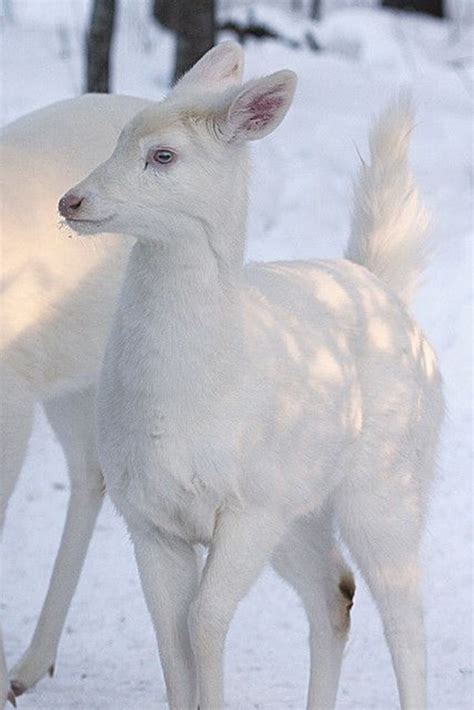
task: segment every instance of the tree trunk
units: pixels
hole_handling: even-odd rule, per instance
[[[11,0],[2,0],[2,8],[3,12],[2,12],[4,19],[6,23],[13,23],[15,19]]]
[[[312,19],[316,20],[320,19],[320,0],[311,0],[310,13],[311,20]]]
[[[404,10],[408,10],[427,13],[439,17],[443,17],[444,13],[443,0],[382,0],[382,6]]]
[[[178,80],[192,65],[201,58],[204,53],[214,46],[216,33],[215,18],[215,0],[175,0],[178,7],[178,19],[176,53],[176,58],[174,76],[174,81]]]
[[[94,0],[92,15],[87,40],[87,78],[86,83],[88,92],[95,92],[108,93],[110,88],[110,57],[115,15],[115,0]]]
[[[181,0],[154,0],[153,7],[153,15],[158,22],[164,27],[175,32],[178,32],[179,8],[180,8]]]

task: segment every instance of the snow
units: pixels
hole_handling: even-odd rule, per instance
[[[247,77],[287,67],[299,73],[299,85],[294,108],[278,131],[255,148],[248,256],[253,259],[336,257],[342,253],[349,229],[351,181],[358,164],[357,148],[364,156],[368,123],[400,86],[411,86],[418,106],[418,121],[413,137],[413,162],[421,190],[432,213],[435,256],[415,304],[415,312],[439,354],[449,407],[424,548],[426,618],[428,635],[430,709],[454,710],[472,707],[472,447],[470,409],[472,393],[472,323],[471,319],[473,214],[472,209],[472,61],[467,52],[472,40],[472,26],[363,8],[333,12],[313,30],[326,49],[321,53],[292,49],[272,41],[246,43]],[[105,503],[61,643],[55,679],[42,681],[35,690],[18,700],[22,710],[113,710],[166,708],[165,693],[152,632],[123,523]],[[12,499],[4,537],[4,575],[2,609],[7,656],[10,663],[22,653],[32,633],[46,588],[60,534],[68,496],[64,459],[40,409],[22,478]],[[299,600],[272,572],[266,571],[240,606],[228,636],[226,694],[229,709],[303,710],[308,669],[307,626]],[[49,102],[79,93],[82,85],[82,29],[90,8],[88,1],[14,0],[14,23],[4,21],[2,103],[2,123]],[[350,637],[342,673],[338,704],[340,710],[397,708],[395,683],[378,616],[364,584],[359,578]],[[157,98],[163,95],[171,72],[173,43],[170,35],[147,22],[145,0],[122,2],[115,48],[115,91]],[[282,10],[273,3],[258,12],[282,28]],[[289,34],[298,35],[300,19],[285,15]]]

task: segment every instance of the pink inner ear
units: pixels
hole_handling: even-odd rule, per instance
[[[279,85],[267,93],[255,96],[247,105],[245,111],[248,116],[241,127],[245,130],[251,130],[256,127],[264,125],[273,119],[278,109],[282,107],[284,103],[284,99],[281,94],[283,86]]]

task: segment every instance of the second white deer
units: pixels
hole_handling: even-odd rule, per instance
[[[354,588],[351,574],[337,549],[332,526],[336,522],[378,604],[394,664],[403,709],[425,708],[425,649],[419,574],[419,545],[443,403],[435,355],[405,308],[425,259],[424,218],[407,165],[408,134],[412,125],[411,107],[403,101],[391,106],[372,132],[370,168],[364,168],[356,191],[354,229],[345,260],[244,265],[248,180],[247,141],[263,138],[279,125],[292,101],[296,80],[294,73],[285,71],[218,93],[182,80],[165,101],[145,109],[124,128],[112,157],[61,199],[60,212],[80,235],[112,230],[136,237],[103,364],[98,396],[98,440],[100,461],[109,494],[126,521],[131,535],[145,596],[157,635],[170,706],[174,710],[218,710],[224,707],[223,656],[226,633],[237,605],[269,560],[300,592],[311,624],[311,673],[308,708],[333,708]],[[195,546],[198,542],[210,548],[201,576]]]

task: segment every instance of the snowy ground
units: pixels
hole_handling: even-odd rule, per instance
[[[318,54],[285,48],[273,42],[247,44],[248,76],[287,67],[297,71],[300,81],[294,109],[279,130],[255,149],[255,174],[250,225],[250,259],[340,256],[349,230],[350,180],[357,166],[356,145],[364,154],[366,130],[371,118],[401,84],[412,86],[418,105],[418,123],[413,138],[413,162],[424,196],[434,216],[433,238],[438,251],[414,306],[417,315],[440,355],[449,409],[425,545],[425,592],[429,646],[429,688],[431,709],[450,710],[472,707],[472,650],[471,571],[472,510],[470,405],[471,396],[472,196],[472,72],[462,64],[471,46],[468,36],[439,21],[364,10],[333,13],[317,31],[327,51]],[[165,695],[153,637],[124,527],[107,502],[102,513],[61,644],[56,678],[42,682],[18,703],[23,710],[114,710],[166,708]],[[22,478],[11,502],[6,530],[2,610],[8,661],[18,658],[32,632],[45,591],[68,500],[64,459],[40,410]],[[265,573],[239,608],[227,642],[227,705],[231,709],[303,710],[308,667],[307,626],[296,595],[269,571]],[[16,22],[4,25],[2,101],[2,123],[49,102],[79,93],[81,86],[81,28],[87,1],[18,0]],[[363,583],[359,581],[351,634],[341,680],[338,708],[383,710],[397,706],[395,683],[378,618]],[[145,24],[143,1],[123,2],[117,46],[115,91],[159,98],[163,94],[171,67],[171,38]],[[266,15],[281,26],[282,15],[267,8]],[[285,17],[282,23],[298,34],[301,29]]]

